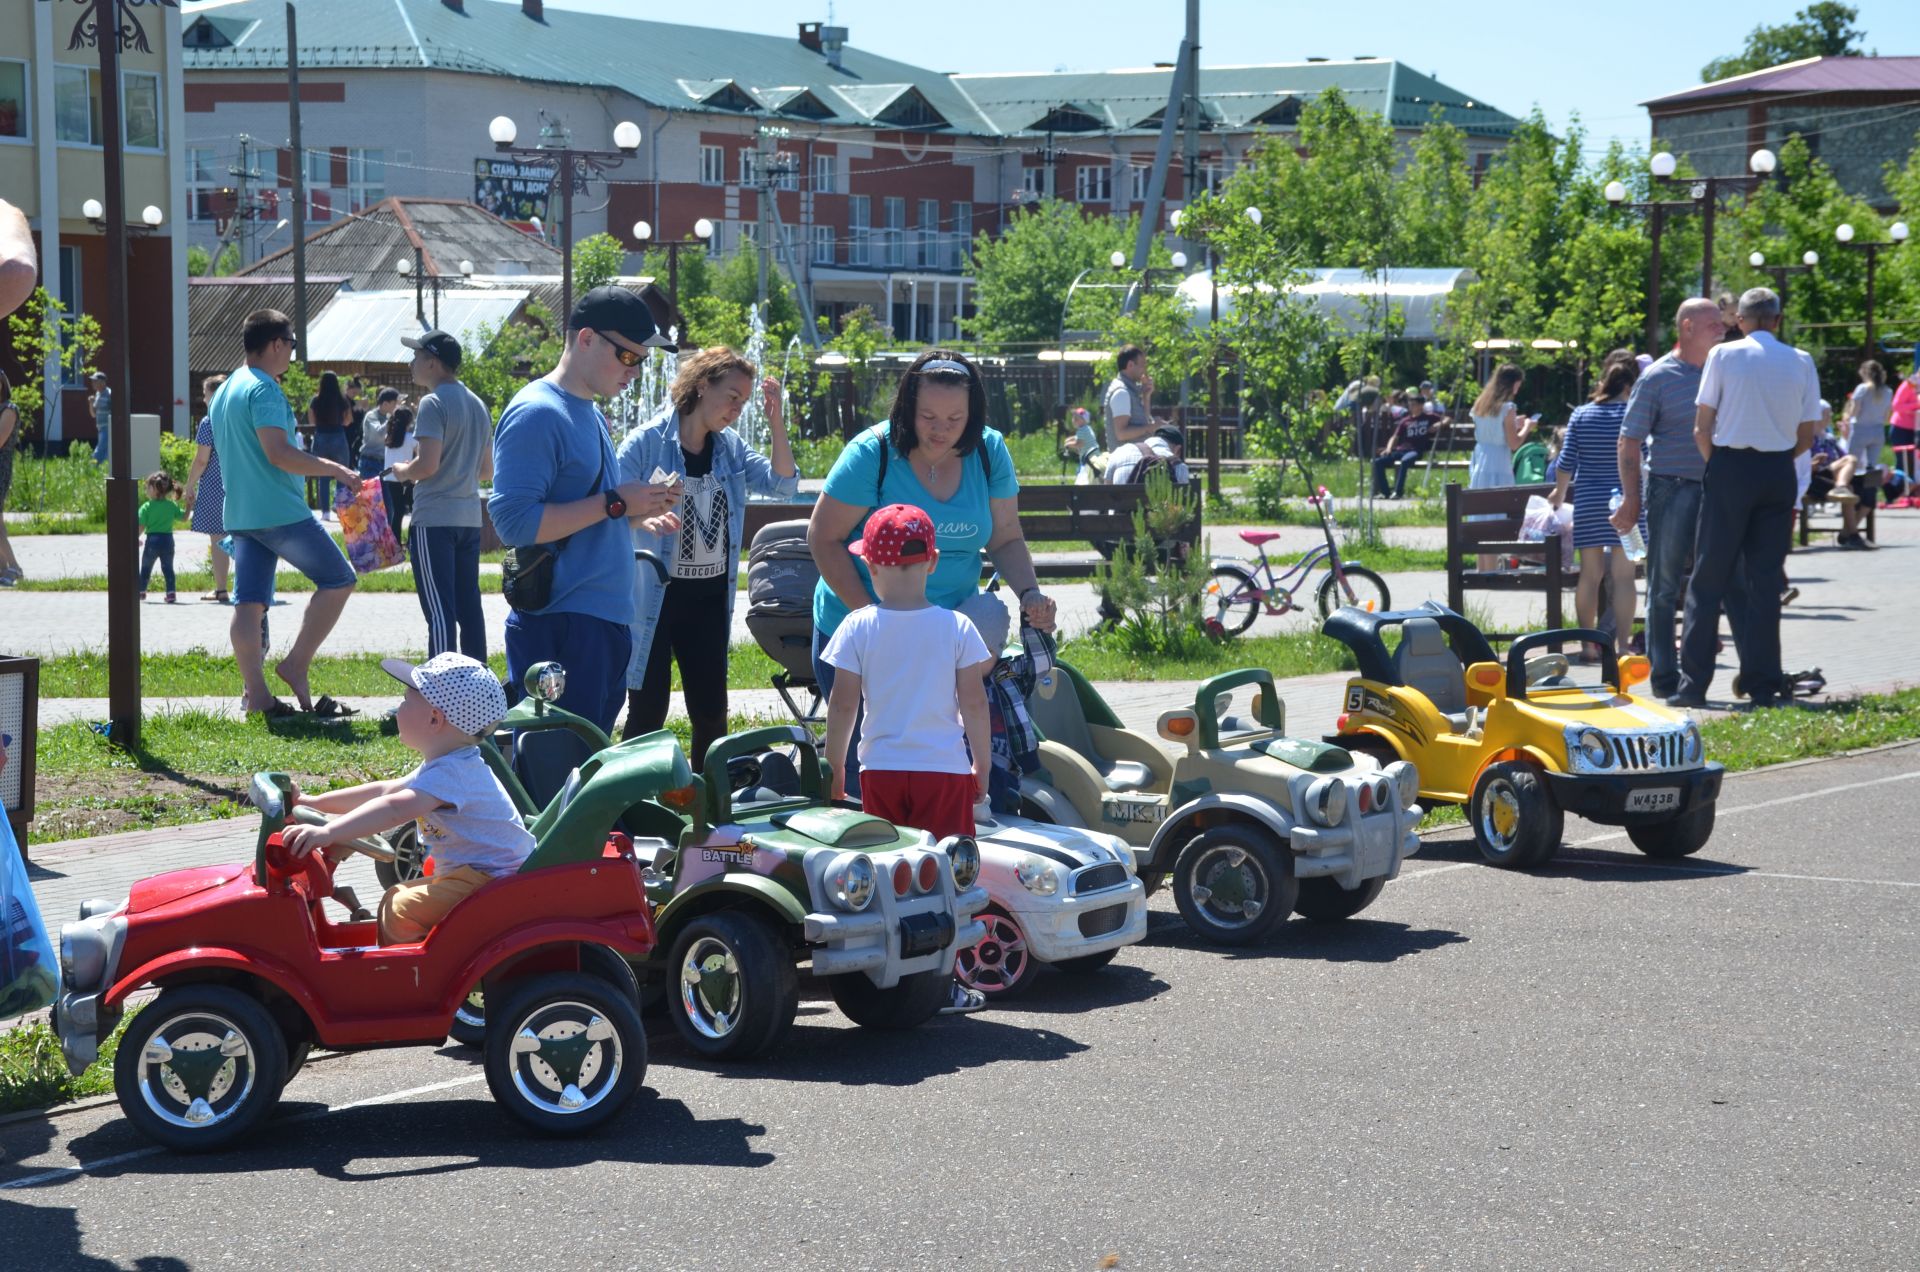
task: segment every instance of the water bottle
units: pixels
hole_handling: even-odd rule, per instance
[[[1621,533],[1619,537],[1627,558],[1636,563],[1643,561],[1647,554],[1646,543],[1637,522],[1626,531]],[[1619,488],[1615,488],[1612,493],[1609,507],[1610,513],[1617,512],[1624,500],[1622,492]]]

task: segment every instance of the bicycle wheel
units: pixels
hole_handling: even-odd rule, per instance
[[[1342,590],[1334,574],[1330,570],[1319,587],[1317,597],[1318,609],[1323,620],[1331,615],[1334,609],[1350,605],[1374,614],[1391,608],[1388,587],[1379,575],[1368,569],[1357,566],[1343,566],[1342,571],[1346,584],[1346,591]]]
[[[1261,608],[1261,593],[1253,575],[1242,567],[1224,565],[1215,568],[1203,601],[1203,615],[1217,619],[1225,635],[1238,635],[1250,627]]]

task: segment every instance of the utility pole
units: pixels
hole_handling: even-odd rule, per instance
[[[297,346],[296,358],[303,367],[308,359],[305,236],[306,191],[304,170],[305,161],[301,135],[297,23],[296,6],[290,1],[286,4],[287,56],[288,61],[290,146],[292,154],[293,184],[293,205],[290,218],[293,241],[295,304],[294,323]]]
[[[772,206],[775,196],[776,168],[776,152],[774,148],[778,139],[789,134],[787,129],[762,122],[757,129],[754,183],[757,193],[756,248],[757,280],[757,304],[764,322],[768,297],[768,279],[770,240],[775,219]]]
[[[1045,141],[1042,154],[1043,160],[1043,197],[1048,200],[1053,200],[1056,196],[1056,177],[1055,168],[1057,154],[1054,143],[1054,134],[1050,129],[1045,135]]]
[[[238,136],[239,152],[239,163],[229,167],[229,175],[237,180],[234,216],[236,228],[235,233],[242,266],[252,262],[253,241],[258,236],[251,224],[258,218],[250,187],[251,183],[265,180],[266,174],[254,168],[252,158],[252,138],[245,133]]]
[[[1199,44],[1199,0],[1186,0],[1186,33],[1183,51],[1185,60],[1185,101],[1182,113],[1184,132],[1183,165],[1183,205],[1191,203],[1198,192],[1199,172],[1200,83]]]

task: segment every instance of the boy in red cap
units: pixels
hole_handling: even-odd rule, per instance
[[[865,524],[863,537],[848,548],[867,563],[879,604],[855,611],[835,631],[820,657],[837,670],[828,711],[827,759],[833,769],[832,796],[844,799],[847,751],[855,716],[864,700],[865,714],[859,750],[861,796],[865,810],[898,825],[922,829],[938,837],[974,833],[973,805],[987,794],[990,769],[989,718],[984,678],[994,660],[972,622],[966,616],[931,604],[926,597],[927,581],[938,559],[934,526],[927,512],[908,504],[894,504],[875,510]]]

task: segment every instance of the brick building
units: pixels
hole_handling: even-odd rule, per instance
[[[1802,134],[1813,154],[1829,166],[1844,189],[1887,213],[1895,204],[1884,183],[1884,165],[1903,162],[1920,141],[1920,57],[1814,57],[1706,84],[1643,103],[1650,114],[1652,135],[1657,145],[1689,158],[1699,174],[1747,178],[1748,157],[1762,146],[1776,151],[1792,133]]]
[[[643,130],[640,150],[576,205],[576,237],[608,229],[636,248],[631,226],[644,219],[656,238],[689,238],[698,219],[714,221],[713,251],[734,252],[757,234],[763,190],[778,209],[778,264],[807,282],[817,309],[830,315],[866,304],[905,338],[941,338],[970,306],[967,244],[1045,191],[1120,216],[1139,205],[1173,74],[1168,67],[1071,75],[967,75],[935,72],[853,48],[844,29],[804,22],[792,39],[545,8],[539,0],[331,0],[300,12],[302,129],[314,222],[397,195],[471,199],[508,218],[552,232],[558,207],[537,175],[494,154],[486,128],[496,114],[514,118],[522,145],[544,136],[609,150],[615,125],[629,119]],[[185,30],[190,197],[195,242],[215,243],[213,219],[238,183],[230,168],[248,168],[256,219],[238,226],[253,260],[290,187],[294,157],[287,150],[286,44],[281,0],[232,0],[191,6]],[[1478,163],[1505,143],[1515,119],[1394,61],[1370,59],[1201,70],[1204,137],[1198,182],[1220,181],[1262,131],[1285,133],[1305,100],[1334,84],[1412,137],[1436,104],[1467,131]],[[1189,185],[1176,160],[1165,195],[1178,208]]]

